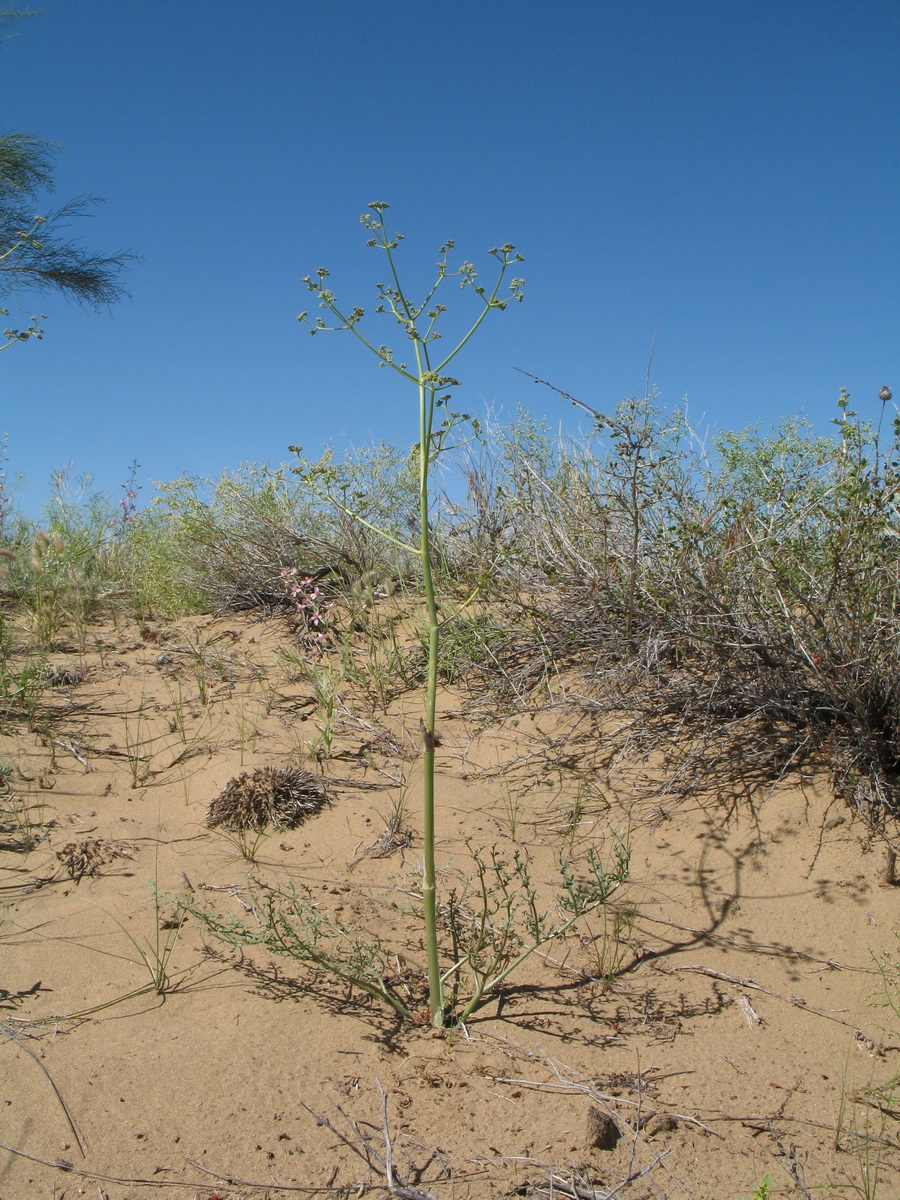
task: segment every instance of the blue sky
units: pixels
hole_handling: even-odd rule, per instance
[[[127,279],[132,299],[99,314],[52,296],[14,298],[14,315],[46,312],[44,340],[14,347],[0,356],[0,431],[9,433],[9,470],[27,477],[19,503],[34,512],[46,496],[51,472],[69,462],[115,496],[137,457],[146,501],[152,479],[217,474],[244,461],[279,463],[293,442],[315,457],[325,445],[415,441],[415,397],[346,335],[312,338],[295,320],[310,301],[301,277],[323,265],[344,304],[369,306],[382,266],[365,242],[358,218],[371,200],[389,201],[388,226],[406,235],[398,262],[413,293],[428,285],[440,242],[454,237],[458,254],[488,268],[487,249],[512,241],[525,257],[526,300],[489,320],[455,365],[458,407],[509,416],[519,402],[554,425],[577,429],[579,413],[514,370],[530,370],[602,410],[643,387],[651,344],[657,335],[651,377],[667,406],[687,400],[693,421],[725,429],[802,413],[825,432],[841,386],[873,417],[884,382],[899,395],[900,6],[893,0],[567,0],[393,0],[44,0],[41,16],[19,22],[0,50],[0,128],[30,132],[61,144],[53,203],[91,192],[108,203],[74,230],[95,249],[135,248],[144,258]],[[454,290],[450,306],[471,299]]]

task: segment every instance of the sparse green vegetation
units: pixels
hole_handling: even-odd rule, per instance
[[[833,435],[820,436],[800,421],[718,435],[707,450],[679,414],[666,414],[649,398],[627,400],[610,417],[596,412],[586,436],[556,440],[524,413],[514,425],[494,432],[465,500],[438,496],[429,516],[442,680],[479,689],[512,707],[551,684],[560,669],[580,671],[584,684],[571,703],[617,707],[640,721],[643,751],[677,721],[694,732],[694,779],[740,755],[761,777],[818,755],[828,759],[837,791],[877,826],[882,813],[896,808],[900,757],[900,507],[897,423],[887,411],[875,426],[858,417],[842,392]],[[410,456],[385,445],[303,464],[299,475],[249,466],[211,483],[185,479],[164,485],[149,506],[122,522],[110,502],[60,477],[43,521],[26,521],[7,495],[0,536],[3,609],[0,630],[0,695],[5,715],[33,718],[40,700],[45,653],[63,638],[83,645],[85,620],[95,610],[128,611],[143,620],[252,607],[287,613],[296,608],[284,573],[303,570],[330,606],[329,651],[342,654],[344,674],[363,682],[381,706],[422,679],[426,664],[415,647],[398,644],[395,623],[424,587],[419,558],[407,544],[419,501]],[[197,652],[198,687],[220,680],[218,668]],[[369,662],[350,652],[355,638]]]
[[[85,892],[126,867],[136,848],[82,828],[82,815],[49,804],[63,757],[88,779],[70,794],[91,799],[91,819],[119,780],[127,789],[117,821],[129,822],[154,788],[177,785],[189,830],[178,845],[202,838],[224,882],[185,883],[170,903],[154,892],[150,939],[135,934],[134,913],[113,918],[150,980],[69,1012],[81,1019],[145,998],[172,998],[191,976],[199,934],[239,951],[230,965],[264,976],[253,949],[288,960],[316,985],[316,1004],[354,1003],[371,1020],[380,1007],[406,1036],[438,1024],[448,1044],[537,991],[606,1015],[586,1036],[607,1047],[634,1021],[663,1039],[674,1025],[649,988],[634,1016],[626,981],[668,950],[648,950],[647,880],[631,880],[631,809],[615,806],[613,773],[643,766],[644,825],[665,825],[673,803],[691,794],[726,820],[789,775],[829,780],[834,813],[847,804],[867,853],[887,854],[882,883],[894,885],[900,776],[900,425],[885,399],[869,424],[840,392],[833,433],[824,437],[799,420],[699,439],[680,411],[666,413],[655,396],[631,397],[606,414],[575,400],[589,427],[575,437],[554,436],[530,417],[450,443],[464,418],[440,403],[427,359],[405,375],[424,390],[420,439],[411,450],[382,445],[274,469],[246,465],[215,480],[172,480],[139,512],[134,467],[119,507],[63,472],[39,521],[24,518],[0,475],[0,734],[7,738],[0,770],[0,849],[14,861],[12,892],[59,883]],[[190,814],[193,780],[225,743],[256,778],[267,779],[273,735],[291,771],[310,767],[337,786],[391,790],[370,816],[340,808],[354,841],[333,851],[325,881],[288,869],[300,839],[267,818],[227,827],[228,845]],[[836,1125],[821,1125],[834,1167],[826,1182],[812,1184],[817,1165],[777,1141],[770,1160],[789,1173],[791,1193],[873,1196],[893,1177],[896,1064],[864,1088],[842,1084]],[[445,755],[463,775],[470,742],[494,730],[505,746],[474,772],[489,783],[462,820],[450,811],[436,857],[434,764]],[[740,890],[725,896],[708,862],[721,834],[707,829],[680,865],[712,924],[670,926],[709,947]],[[648,1173],[663,1157],[638,1069],[629,1108],[615,1109],[610,1146],[625,1132]],[[237,646],[243,632],[211,624],[239,611],[281,632],[266,659]],[[892,1052],[897,1011],[896,961],[878,956],[889,1042],[860,1041],[872,1057]],[[99,661],[109,691],[101,730],[92,729],[74,692]],[[598,1177],[582,1162],[566,1177],[547,1167],[554,1194],[597,1195]],[[761,1200],[788,1186],[756,1165],[730,1183]],[[445,689],[466,732],[455,742],[435,725],[438,688]],[[46,767],[27,775],[10,739],[27,734],[45,751]],[[559,1087],[613,1105],[622,1097],[552,1069]],[[398,855],[393,864],[355,888],[348,881],[359,863]],[[756,982],[697,963],[683,966],[738,988]],[[132,659],[119,661],[111,630],[130,629]],[[91,776],[106,761],[116,763],[104,792]],[[548,1087],[528,1077],[495,1077],[501,1085]],[[174,845],[158,823],[156,863]],[[750,1129],[771,1132],[777,1118],[749,1116]],[[441,493],[440,480],[465,479],[467,492]],[[414,748],[421,737],[428,755],[423,785]],[[187,965],[173,982],[170,965],[177,946]],[[400,285],[382,298],[404,314]],[[178,880],[180,859],[166,864],[166,878]],[[312,290],[330,308],[322,276]],[[840,969],[828,955],[814,969]]]
[[[629,851],[640,829],[620,803],[624,772],[652,762],[641,784],[642,821],[666,827],[674,803],[691,793],[724,823],[741,808],[789,774],[831,780],[831,829],[846,804],[871,856],[895,860],[899,734],[896,590],[900,569],[897,438],[859,420],[843,395],[830,438],[797,423],[722,435],[703,452],[681,416],[662,413],[652,398],[630,400],[577,438],[555,439],[524,414],[482,444],[476,471],[460,447],[457,474],[469,479],[468,496],[435,494],[429,521],[440,650],[435,678],[449,699],[435,749],[446,773],[467,771],[470,744],[498,735],[498,752],[474,757],[471,808],[447,810],[436,870],[435,921],[447,1055],[502,1014],[525,1018],[563,1004],[590,1015],[581,1036],[612,1044],[636,1026],[664,1040],[677,1025],[649,985],[632,986],[670,961],[655,942],[648,886]],[[422,925],[424,897],[416,743],[431,640],[422,627],[423,570],[407,541],[419,498],[409,455],[381,445],[337,465],[334,453],[294,474],[247,467],[213,482],[176,480],[143,510],[126,513],[62,478],[43,519],[29,522],[6,503],[0,543],[0,714],[6,759],[0,767],[0,836],[16,889],[59,882],[77,897],[101,889],[96,948],[124,969],[109,993],[82,995],[67,1014],[80,1019],[188,996],[200,961],[253,973],[263,991],[298,971],[306,999],[420,1036],[433,1019]],[[849,1074],[827,1107],[818,1163],[787,1142],[732,1176],[726,1194],[891,1195],[897,1064],[877,1059],[863,1081]],[[375,790],[366,804],[339,803],[324,883],[291,863],[309,863],[316,834],[260,822],[219,833],[204,826],[196,808],[225,780],[214,755],[231,748],[235,767],[252,774],[274,763]],[[105,881],[141,875],[138,846],[83,826],[81,795],[102,815],[104,769],[124,823],[168,787],[176,793],[182,836],[158,821],[156,875],[179,890],[129,910]],[[728,899],[711,892],[717,832],[708,830],[679,862],[717,931]],[[626,1092],[616,1116],[648,1170],[660,1164],[667,1125],[641,1124],[627,1104],[652,1105],[650,1092]],[[896,1042],[896,960],[879,956],[888,1049]],[[600,1177],[586,1160],[565,1173],[547,1168],[554,1191],[597,1189]],[[553,1086],[616,1103],[616,1093],[550,1073]],[[367,515],[356,521],[348,482],[336,508],[322,492],[345,473]],[[15,743],[27,737],[42,749],[44,768],[29,770]],[[181,871],[183,847],[198,841],[210,866]],[[532,1063],[496,1086],[542,1086]],[[700,956],[688,966],[741,986],[737,970],[708,968]],[[706,946],[694,915],[670,928]],[[83,715],[87,695],[104,695],[102,719]],[[83,782],[53,791],[65,762]],[[378,537],[371,525],[392,518],[394,541]],[[835,970],[829,954],[805,971]],[[873,1039],[856,1043],[874,1057],[882,1051]],[[42,1012],[36,1029],[66,1017]]]

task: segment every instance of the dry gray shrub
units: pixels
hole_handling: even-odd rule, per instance
[[[555,443],[543,429],[525,421],[508,433],[503,451],[507,474],[494,496],[505,512],[503,552],[493,577],[532,620],[534,651],[521,662],[519,687],[535,678],[523,672],[544,663],[582,675],[583,711],[633,716],[619,736],[639,758],[665,747],[670,754],[668,790],[706,786],[730,767],[737,777],[765,784],[810,756],[831,770],[835,789],[876,825],[900,805],[900,414],[889,437],[885,397],[877,427],[860,420],[842,392],[833,435],[820,437],[801,421],[785,421],[766,434],[756,429],[718,435],[707,450],[681,415],[657,411],[651,396],[632,398],[605,415],[562,393],[594,418],[594,430],[581,441]],[[506,665],[515,637],[491,644],[493,660]],[[674,742],[688,749],[688,759],[670,760]]]

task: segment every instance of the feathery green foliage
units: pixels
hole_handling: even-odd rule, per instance
[[[68,238],[66,231],[71,221],[86,216],[101,201],[94,197],[79,197],[50,212],[34,212],[44,204],[43,197],[54,190],[52,164],[57,149],[53,144],[26,132],[10,131],[0,133],[0,300],[15,292],[62,292],[71,299],[97,308],[111,304],[127,294],[120,281],[122,275],[137,259],[129,250],[107,255],[87,249],[81,242]],[[26,330],[6,330],[6,346],[42,333],[35,317]],[[0,13],[0,28],[17,16],[30,15],[6,10]]]

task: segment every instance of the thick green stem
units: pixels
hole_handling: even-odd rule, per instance
[[[357,307],[344,316],[324,281],[328,272],[320,269],[316,278],[306,276],[307,287],[318,296],[320,307],[329,309],[338,326],[328,327],[320,317],[310,330],[349,329],[381,362],[418,386],[420,409],[419,472],[420,553],[428,624],[428,661],[423,736],[423,837],[424,843],[423,898],[430,1020],[435,1027],[443,1027],[447,1018],[443,979],[439,961],[435,857],[435,730],[440,626],[432,572],[430,529],[429,471],[432,459],[443,449],[443,436],[434,437],[433,428],[437,389],[455,386],[456,380],[441,377],[443,370],[472,337],[492,308],[503,309],[506,303],[498,300],[499,288],[510,264],[521,261],[511,244],[490,252],[501,263],[497,279],[489,295],[475,283],[475,270],[468,262],[457,272],[447,273],[447,257],[452,241],[442,248],[437,280],[420,306],[413,305],[405,296],[395,266],[392,252],[400,238],[389,239],[381,217],[388,205],[379,203],[368,206],[375,216],[364,215],[362,222],[373,235],[368,244],[382,248],[387,257],[393,282],[390,286],[378,285],[379,302],[376,312],[391,314],[413,344],[417,369],[415,374],[393,358],[393,352],[387,346],[377,346],[356,328],[365,311]],[[461,287],[472,286],[481,299],[484,308],[467,333],[444,358],[437,369],[432,368],[428,345],[440,335],[433,329],[445,306],[428,307],[438,287],[451,274],[462,279]],[[523,280],[513,279],[511,286],[513,298],[521,301]],[[415,324],[425,312],[428,320],[424,334]],[[443,431],[451,427],[458,414],[448,414]],[[389,534],[383,535],[409,551],[411,547]],[[383,996],[401,1012],[402,1006],[387,995]],[[307,322],[306,312],[298,318]]]
[[[429,474],[432,424],[435,398],[433,390],[420,381],[420,433],[419,454],[420,548],[428,623],[428,664],[423,735],[423,830],[424,852],[423,900],[430,1015],[433,1027],[442,1027],[444,1023],[444,1000],[438,950],[435,857],[435,728],[438,660],[440,632],[432,572],[429,521]]]

